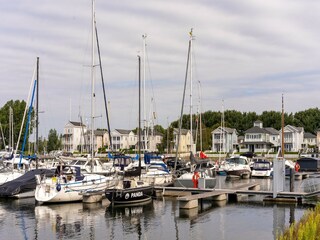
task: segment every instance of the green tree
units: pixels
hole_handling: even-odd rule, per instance
[[[56,150],[61,149],[61,142],[58,135],[56,130],[54,129],[50,129],[48,136],[47,149],[48,153],[49,152],[53,150]]]
[[[10,132],[9,128],[9,117],[10,107],[12,108],[13,112],[13,135],[14,145],[16,145],[18,138],[21,126],[24,113],[26,106],[26,102],[22,100],[23,101],[17,100],[9,100],[0,110],[0,120],[2,127],[6,144],[8,145],[9,143],[9,136]],[[23,129],[22,134],[26,133],[25,132],[26,126],[26,121],[27,117],[26,116]],[[23,135],[20,137],[19,147],[23,146],[22,145],[23,139]],[[30,133],[32,133],[33,129],[33,125],[31,123],[29,126]],[[1,141],[0,144],[1,148],[3,148],[3,141]],[[32,116],[34,115],[33,112],[33,108],[32,111]]]

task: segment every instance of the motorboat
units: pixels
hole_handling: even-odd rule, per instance
[[[54,177],[41,178],[38,174],[37,177],[38,184],[36,188],[35,194],[35,198],[37,202],[44,203],[50,203],[82,201],[83,197],[83,193],[95,191],[97,192],[102,191],[109,187],[114,186],[117,182],[117,177],[109,177],[97,174],[82,174],[80,168],[80,167],[65,165],[61,165],[56,168]]]
[[[208,188],[212,189],[215,188],[216,184],[216,169],[214,164],[210,163],[210,161],[208,160],[201,160],[195,159],[195,158],[192,152],[190,154],[191,171],[183,173],[182,175],[175,179],[173,183],[175,187],[196,188]]]
[[[220,169],[222,169],[226,172],[227,176],[227,178],[250,178],[251,174],[251,169],[247,157],[243,156],[234,156],[230,158],[225,160],[225,161],[220,167]]]
[[[254,162],[252,166],[252,171],[251,176],[254,177],[271,177],[273,174],[273,170],[271,162],[266,160],[258,160]]]

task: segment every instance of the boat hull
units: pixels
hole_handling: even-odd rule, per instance
[[[226,171],[227,177],[233,177],[246,178],[250,178],[251,175],[251,171],[246,169],[243,169],[239,170],[228,170]]]
[[[117,188],[110,189],[106,189],[105,194],[106,197],[112,204],[117,205],[125,205],[136,204],[141,203],[146,201],[150,201],[153,193],[153,187],[151,186],[144,186],[142,187],[127,188],[121,189],[115,189]]]
[[[181,187],[190,188],[194,188],[194,182],[192,181],[193,175],[193,173],[186,173],[182,175],[179,178],[175,179],[174,183],[173,183],[175,187]],[[215,177],[211,177],[207,176],[205,177],[200,177],[198,180],[198,188],[207,188],[211,189],[215,188],[216,184],[216,179]]]
[[[83,197],[82,193],[88,191],[104,191],[108,187],[112,186],[112,182],[109,182],[105,176],[95,175],[87,175],[83,180],[67,183],[56,183],[51,181],[50,179],[44,183],[40,183],[37,187],[35,193],[35,198],[37,202],[44,203],[50,203],[69,202],[82,201]]]

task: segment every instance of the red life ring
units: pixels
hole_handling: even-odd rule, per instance
[[[296,163],[295,166],[295,170],[297,173],[300,169],[300,167],[299,163]]]
[[[194,187],[194,188],[198,188],[198,180],[200,177],[198,172],[194,172],[193,177],[192,175],[192,179]]]

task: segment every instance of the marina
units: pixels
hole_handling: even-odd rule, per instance
[[[212,235],[217,239],[254,239],[257,233],[261,239],[276,239],[276,235],[291,223],[299,220],[307,209],[313,207],[312,202],[306,202],[299,204],[295,202],[277,203],[263,201],[264,195],[254,195],[246,193],[239,195],[237,201],[222,200],[218,201],[207,201],[205,198],[199,207],[190,209],[181,209],[181,198],[195,195],[186,194],[186,196],[174,197],[163,196],[154,198],[149,202],[135,206],[111,206],[105,199],[96,203],[70,203],[43,205],[36,204],[34,198],[18,199],[1,199],[0,204],[0,234],[5,239],[127,239],[212,239]],[[239,191],[239,187],[246,188],[260,186],[260,191],[270,192],[272,188],[272,179],[242,179],[235,181],[226,181],[226,176],[217,176],[217,188],[222,189],[231,189]],[[304,180],[294,182],[296,191],[300,191]],[[11,232],[7,231],[12,225],[16,226],[17,231]],[[289,181],[286,179],[286,188],[289,188]],[[210,192],[201,194],[212,194]],[[242,190],[247,192],[251,190]]]

